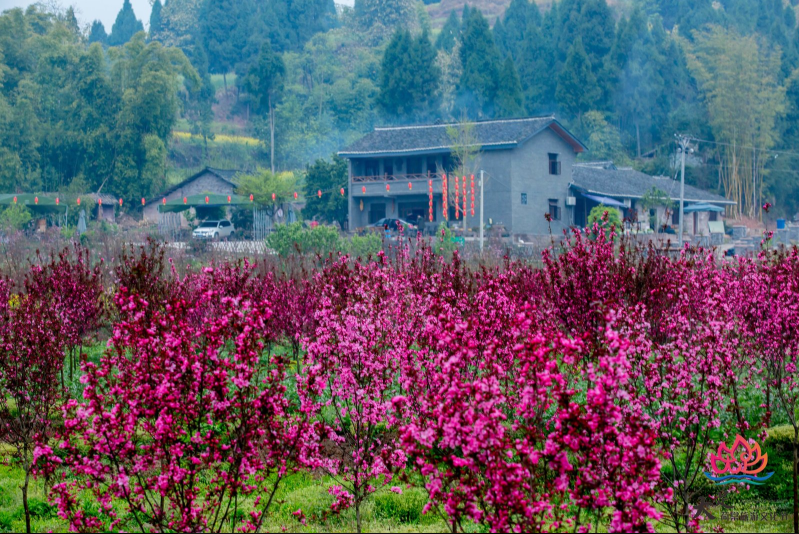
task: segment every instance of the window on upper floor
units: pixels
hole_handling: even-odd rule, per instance
[[[521,204],[523,205],[527,205],[528,203],[527,193],[521,193]]]
[[[549,161],[549,175],[561,175],[561,163],[559,159],[559,154],[555,153],[548,153]]]
[[[420,157],[408,158],[408,165],[407,174],[412,175],[417,175],[422,174],[423,159]]]
[[[364,176],[379,176],[379,160],[374,160],[368,159],[364,161]]]
[[[561,220],[561,209],[558,199],[549,199],[548,201],[549,205],[549,209],[548,213],[549,213],[552,219],[557,221]]]

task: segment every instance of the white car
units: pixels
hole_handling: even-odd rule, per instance
[[[201,239],[215,239],[226,238],[232,235],[235,229],[232,223],[227,220],[209,220],[201,223],[193,232],[193,237]]]

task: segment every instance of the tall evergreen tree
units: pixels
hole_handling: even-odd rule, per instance
[[[90,44],[96,42],[105,45],[107,42],[108,37],[106,32],[104,26],[101,21],[95,20],[92,24],[88,40]]]
[[[227,89],[227,73],[231,72],[236,65],[241,59],[241,53],[245,48],[248,37],[247,24],[252,22],[253,18],[252,3],[248,0],[206,0],[201,14],[202,26],[201,30],[203,46],[208,53],[210,72],[223,75],[226,91]]]
[[[479,10],[475,9],[470,12],[460,49],[460,56],[462,67],[461,79],[458,87],[460,104],[466,109],[469,114],[476,116],[492,116],[498,86],[500,62],[500,56],[492,37],[488,23]]]
[[[160,0],[155,0],[152,7],[149,25],[149,37],[151,40],[156,39],[162,30],[162,19],[161,14],[163,5]]]
[[[542,21],[540,12],[536,3],[528,0],[513,0],[501,19],[496,22],[494,29],[494,35],[497,46],[503,56],[511,56],[515,62],[519,62],[526,33],[530,24],[540,26]]]
[[[270,154],[272,172],[275,173],[275,107],[280,99],[284,88],[285,65],[281,57],[274,52],[268,40],[263,43],[258,59],[251,69],[246,82],[247,90],[255,98],[257,112],[268,116],[270,135]]]
[[[549,89],[551,85],[552,72],[554,72],[554,58],[548,47],[548,40],[543,37],[542,30],[534,23],[529,23],[520,52],[518,72],[523,94],[524,107],[528,114],[534,114],[545,111],[554,105],[554,91]]]
[[[108,44],[111,46],[120,46],[128,42],[135,34],[144,30],[142,22],[136,18],[135,14],[131,5],[130,0],[124,0],[123,6],[117,16],[110,35],[108,38]]]
[[[382,61],[380,74],[378,103],[385,114],[395,119],[426,119],[435,111],[436,95],[440,75],[436,62],[436,55],[426,31],[414,39],[409,32],[405,30],[396,32],[387,47]]]
[[[497,117],[511,117],[523,115],[523,98],[521,85],[512,59],[508,56],[505,60],[500,71],[496,100]]]
[[[443,27],[436,40],[435,47],[439,50],[443,50],[450,53],[455,45],[455,41],[459,38],[461,24],[455,11],[456,10],[452,10],[449,15]]]
[[[597,81],[591,69],[590,61],[583,45],[581,37],[577,37],[569,51],[564,67],[558,78],[556,97],[560,106],[570,115],[579,119],[585,112],[596,109],[601,93],[597,85]]]

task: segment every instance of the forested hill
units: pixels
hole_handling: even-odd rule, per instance
[[[149,21],[138,20],[128,0],[120,0],[120,13],[110,29],[92,20],[77,20],[73,12],[39,7],[6,11],[0,18],[0,191],[100,191],[131,198],[152,195],[187,170],[206,164],[228,167],[274,166],[276,170],[300,170],[318,158],[327,158],[377,124],[507,117],[553,112],[590,147],[589,158],[610,159],[654,173],[670,175],[674,133],[692,133],[700,165],[688,169],[688,181],[738,200],[744,213],[754,215],[762,202],[770,201],[779,215],[799,212],[799,75],[799,37],[795,7],[785,0],[560,0],[540,5],[523,0],[482,0],[470,5],[461,0],[356,0],[354,9],[326,0],[155,0]]]

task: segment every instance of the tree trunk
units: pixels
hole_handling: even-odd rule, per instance
[[[356,513],[356,525],[357,533],[360,534],[362,531],[361,523],[360,508],[360,500],[356,499],[355,505]]]
[[[224,86],[225,90],[225,94],[227,94],[228,88],[226,78],[226,73],[223,73]]]
[[[640,132],[640,128],[638,122],[636,121],[635,125],[636,131],[637,153],[637,158],[641,159],[641,151]]]
[[[799,533],[799,474],[797,470],[799,467],[799,426],[794,426],[793,458],[793,467],[792,471],[793,479],[793,521],[794,533]]]
[[[274,111],[271,100],[271,95],[269,98],[270,128],[270,157],[271,171],[274,176],[275,172],[274,143],[275,132],[274,127]]]
[[[25,477],[23,486],[21,487],[26,526],[26,532],[29,534],[32,532],[31,528],[30,513],[28,501],[28,491],[30,475],[30,465],[28,465],[27,454],[27,446],[25,446],[23,450],[23,464],[25,468]]]

